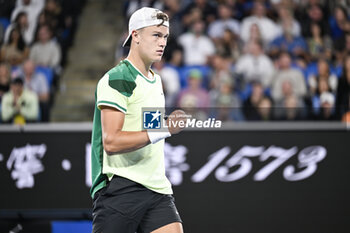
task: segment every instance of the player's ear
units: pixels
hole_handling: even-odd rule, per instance
[[[132,33],[132,41],[133,39],[135,43],[136,42],[137,45],[140,41],[140,30],[134,30]]]

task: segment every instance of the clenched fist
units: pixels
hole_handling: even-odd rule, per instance
[[[167,123],[168,129],[171,135],[176,134],[178,133],[186,127],[186,123],[188,119],[188,117],[184,111],[182,110],[175,110],[168,116]]]

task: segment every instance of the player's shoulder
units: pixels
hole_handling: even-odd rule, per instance
[[[127,60],[123,60],[121,61],[115,66],[108,71],[107,70],[107,74],[112,75],[116,75],[120,74],[118,75],[125,74],[130,74],[130,70],[128,66],[129,66],[128,62]]]
[[[126,60],[122,60],[120,63],[111,69],[106,73],[108,76],[109,80],[123,80],[131,82],[135,82],[137,75],[130,66],[130,63]]]
[[[137,75],[131,70],[127,61],[123,60],[119,64],[108,71],[106,73],[100,80],[98,85],[102,85],[109,88],[113,88],[115,90],[128,97],[129,97],[133,94],[132,93],[136,86],[136,82],[135,82]]]

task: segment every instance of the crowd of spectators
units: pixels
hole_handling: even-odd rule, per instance
[[[163,60],[152,68],[161,75],[166,99],[166,106],[172,108],[178,107],[182,108],[205,109],[202,113],[224,120],[244,121],[255,120],[349,120],[350,112],[350,5],[349,0],[148,0],[124,0],[123,11],[126,23],[133,12],[143,6],[155,7],[168,13],[170,22],[170,35]],[[66,55],[68,48],[72,45],[79,15],[86,0],[9,0],[0,2],[0,122],[46,122],[50,120],[50,112],[61,71],[66,63]],[[116,56],[118,61],[127,55],[127,49],[119,47],[127,34],[127,26],[125,32],[120,39]]]
[[[166,107],[197,108],[213,108],[217,110],[206,112],[220,119],[240,121],[251,120],[341,120],[350,115],[350,2],[346,0],[219,0],[215,1],[205,0],[159,0],[147,1],[131,0],[124,2],[125,23],[136,9],[146,6],[158,8],[167,13],[170,19],[170,35],[163,60],[158,64],[154,64],[153,69],[161,75],[166,98]],[[124,59],[127,54],[127,48],[117,49],[116,60]],[[127,26],[124,35],[119,42],[119,46],[127,35]]]
[[[7,123],[13,123],[23,124],[27,122],[48,122],[50,119],[50,111],[61,72],[66,62],[66,54],[68,49],[72,44],[79,14],[84,4],[85,0],[5,0],[7,1],[0,1],[0,104],[0,122]]]

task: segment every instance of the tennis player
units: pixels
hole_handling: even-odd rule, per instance
[[[150,68],[153,62],[161,60],[169,34],[169,20],[166,14],[157,9],[144,7],[138,10],[132,14],[129,23],[129,35],[122,46],[130,46],[128,57],[106,73],[98,82],[95,97],[96,101],[93,125],[91,158],[92,170],[92,182],[91,195],[93,199],[93,233],[133,233],[137,232],[174,233],[179,233],[183,232],[181,219],[175,206],[171,185],[165,175],[164,158],[164,139],[181,131],[180,124],[169,125],[168,130],[160,132],[142,130],[143,118],[142,107],[164,107],[165,103],[160,76],[154,73]],[[180,109],[169,115],[173,122],[186,120]]]

